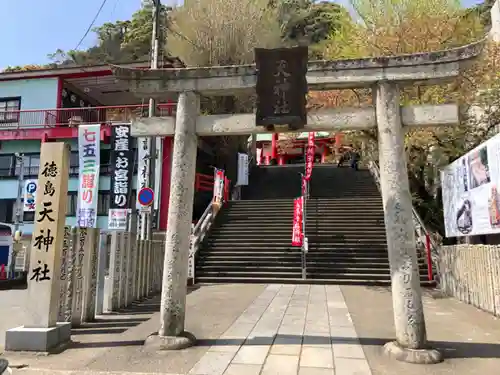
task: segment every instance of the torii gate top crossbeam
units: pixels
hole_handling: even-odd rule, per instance
[[[461,47],[442,51],[386,57],[325,61],[313,61],[308,64],[307,81],[311,90],[322,90],[369,87],[378,81],[395,81],[403,84],[418,81],[437,82],[452,79],[459,75],[462,64],[477,57],[481,52],[484,45],[484,40]],[[248,91],[253,91],[256,84],[256,68],[254,64],[248,65],[148,70],[142,70],[117,66],[112,66],[114,75],[120,80],[127,81],[132,91],[138,96],[164,98],[169,92],[174,94],[187,91],[195,91],[202,94],[219,95],[227,95],[235,92]]]

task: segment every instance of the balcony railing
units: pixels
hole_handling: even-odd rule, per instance
[[[0,112],[0,129],[50,128],[60,126],[76,127],[85,124],[100,124],[127,123],[134,119],[148,116],[148,104],[144,105],[134,105],[116,106],[73,108],[50,109],[36,110],[25,110],[4,112]],[[171,116],[175,114],[175,104],[158,104],[156,107],[156,116]]]

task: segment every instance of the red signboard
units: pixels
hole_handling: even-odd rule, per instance
[[[306,156],[305,175],[305,179],[308,180],[311,178],[312,170],[314,162],[315,150],[315,134],[314,132],[310,132],[308,138],[308,143],[306,151]]]
[[[293,219],[292,238],[292,246],[302,246],[303,238],[303,197],[294,199],[294,215]]]
[[[302,186],[301,193],[302,191],[302,196],[306,197],[307,195],[307,185],[308,181],[306,180],[305,176],[302,176]]]

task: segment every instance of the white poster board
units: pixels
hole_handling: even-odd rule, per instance
[[[236,186],[244,186],[248,185],[249,177],[249,161],[248,154],[242,153],[238,153],[238,166],[237,181]]]
[[[500,134],[492,138],[453,162],[441,171],[441,179],[443,195],[443,207],[446,237],[455,237],[500,233],[500,196],[498,190],[500,182]]]

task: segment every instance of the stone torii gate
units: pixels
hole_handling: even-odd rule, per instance
[[[343,108],[310,113],[304,131],[336,131],[377,127],[380,159],[380,181],[384,210],[388,249],[391,272],[396,341],[386,344],[385,352],[400,360],[416,363],[434,363],[442,360],[438,351],[427,348],[427,343],[412,215],[412,201],[409,188],[404,141],[405,128],[427,126],[446,126],[459,124],[459,108],[456,104],[400,107],[400,87],[417,83],[442,83],[456,78],[461,72],[462,64],[478,56],[483,44],[478,43],[445,51],[389,57],[313,62],[308,63],[307,83],[310,90],[371,88],[374,96],[372,108]],[[267,130],[255,127],[255,114],[240,114],[200,116],[199,95],[227,95],[254,92],[256,83],[256,69],[254,65],[157,70],[136,70],[113,66],[115,77],[128,83],[130,90],[140,97],[164,98],[168,96],[179,96],[176,118],[161,117],[135,120],[132,124],[132,135],[137,136],[174,136],[170,197],[161,303],[161,323],[158,336],[150,339],[161,349],[188,347],[195,339],[184,330],[188,252],[191,224],[198,136],[235,135],[263,133]]]

